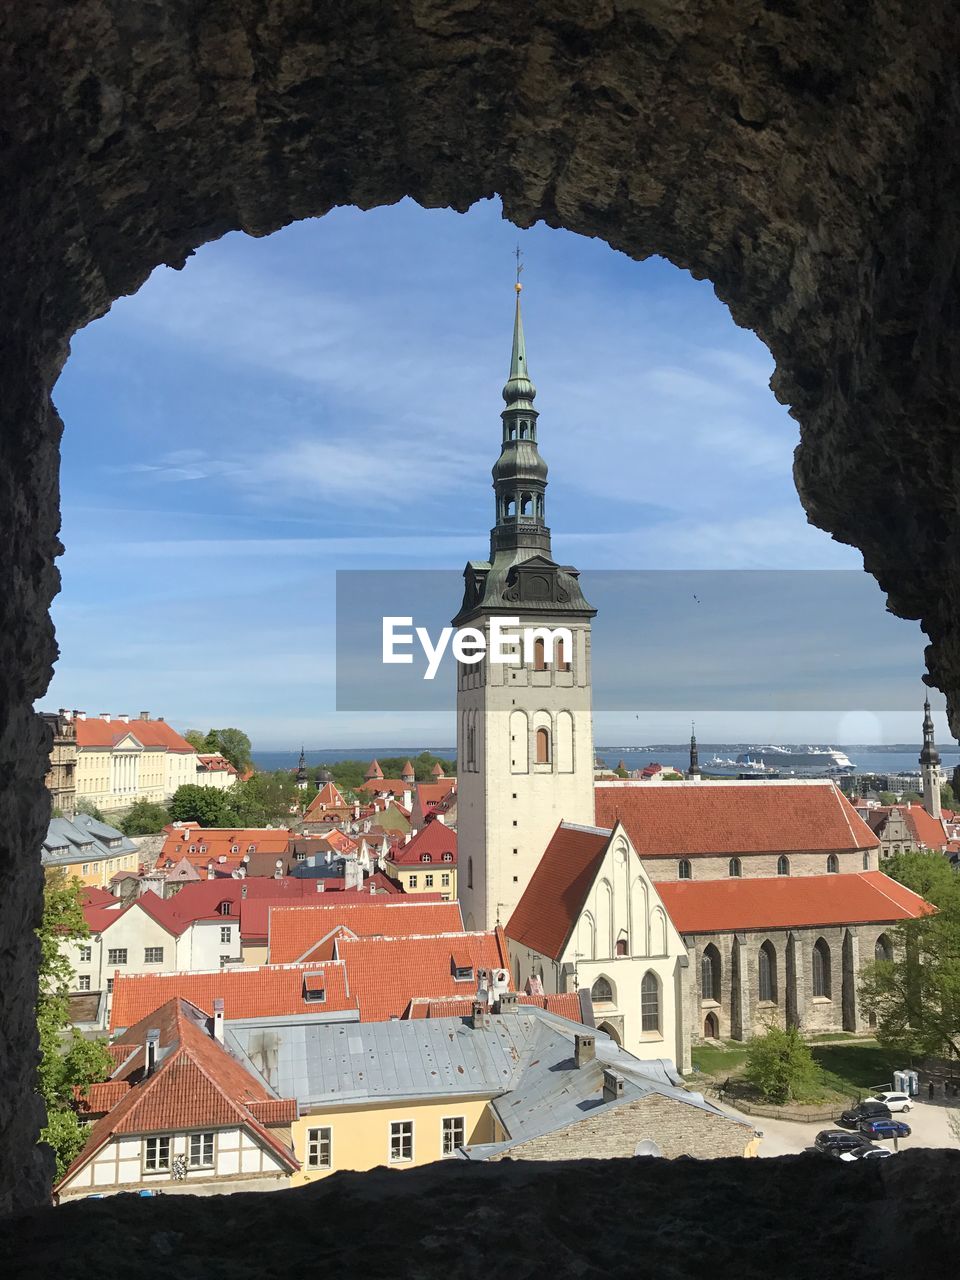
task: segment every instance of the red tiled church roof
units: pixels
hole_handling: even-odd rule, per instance
[[[354,936],[361,937],[441,933],[463,929],[460,908],[458,902],[422,901],[415,897],[375,897],[365,894],[362,900],[341,900],[339,894],[335,902],[314,902],[301,906],[285,906],[272,908],[269,917],[269,961],[274,964],[298,961],[312,953],[322,939],[341,926]]]
[[[562,955],[609,843],[611,831],[560,823],[506,926],[506,933],[512,940],[556,960]]]
[[[636,784],[603,782],[595,787],[597,825],[611,827],[620,819],[641,858],[782,852],[859,850],[877,848],[878,839],[832,782],[750,782],[651,782]]]
[[[661,882],[656,887],[677,930],[682,933],[701,933],[794,928],[875,922],[891,923],[917,918],[933,910],[922,898],[877,870],[852,874],[789,877],[735,878],[717,880]]]

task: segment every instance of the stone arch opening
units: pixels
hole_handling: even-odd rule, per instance
[[[72,333],[138,287],[158,263],[180,266],[199,245],[237,228],[258,236],[344,203],[368,209],[409,195],[425,206],[458,209],[499,191],[509,220],[526,227],[538,219],[602,239],[637,259],[656,252],[712,281],[738,323],[756,329],[778,361],[774,387],[802,426],[795,477],[811,520],[859,548],[902,617],[923,617],[931,679],[948,693],[952,727],[960,731],[960,617],[943,580],[960,577],[956,551],[943,555],[943,530],[956,518],[950,480],[934,445],[950,438],[960,392],[952,361],[955,294],[942,158],[951,155],[957,108],[942,92],[954,55],[953,14],[937,6],[906,28],[895,5],[838,17],[820,0],[825,20],[776,8],[678,24],[669,8],[650,16],[612,9],[533,22],[517,7],[495,0],[481,14],[427,11],[412,25],[408,5],[379,5],[374,42],[368,6],[343,6],[331,17],[269,4],[253,30],[242,5],[220,11],[214,23],[201,6],[179,26],[128,27],[122,9],[54,10],[68,39],[38,39],[39,15],[26,6],[10,22],[11,66],[32,66],[22,90],[11,159],[30,184],[6,184],[4,287],[6,359],[0,438],[0,528],[4,547],[0,665],[5,683],[3,829],[11,833],[0,864],[0,942],[6,990],[19,993],[0,1009],[0,1039],[10,1047],[1,1105],[0,1210],[42,1202],[52,1166],[34,1142],[42,1119],[34,1097],[36,948],[41,882],[37,854],[49,808],[43,785],[50,738],[31,708],[47,686],[56,648],[47,610],[57,587],[57,454],[61,423],[49,396]],[[910,93],[889,94],[886,59],[891,48]],[[899,462],[895,492],[875,483],[885,456]],[[925,449],[904,451],[922,428]]]

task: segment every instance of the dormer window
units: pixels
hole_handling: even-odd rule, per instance
[[[207,852],[207,847],[204,843],[199,846],[199,851],[202,855]]]
[[[247,852],[251,854],[256,852],[257,847],[255,843],[250,843],[247,848]]]
[[[444,852],[442,855],[442,862],[453,862],[453,856],[451,852]]]
[[[240,850],[238,844],[232,844],[230,850],[231,854],[238,854]]]
[[[325,981],[322,973],[305,974],[303,981],[303,998],[306,1003],[325,1003]]]
[[[197,851],[197,847],[194,843],[189,846],[188,852],[194,855]]]
[[[220,902],[218,909],[219,914],[225,916],[231,914],[232,903],[228,900]]]
[[[428,853],[425,853],[420,856],[421,863],[432,863],[432,855]]]
[[[454,977],[456,981],[472,981],[474,974],[472,965],[462,965],[454,967]]]

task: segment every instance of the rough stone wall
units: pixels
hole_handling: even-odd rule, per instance
[[[42,0],[0,8],[0,332],[0,544],[3,548],[0,635],[0,961],[0,1211],[42,1199],[52,1166],[32,1144],[41,1117],[30,1096],[35,1063],[32,927],[40,912],[39,844],[49,806],[42,783],[49,743],[30,706],[47,686],[56,649],[47,611],[56,588],[58,421],[50,396],[72,333],[139,285],[160,262],[179,267],[197,246],[236,228],[259,236],[342,203],[372,208],[410,195],[425,206],[460,209],[497,192],[516,225],[545,222],[602,239],[638,259],[655,252],[713,282],[738,323],[754,328],[776,357],[775,391],[801,424],[795,479],[810,519],[859,548],[898,613],[923,620],[932,682],[947,692],[954,731],[960,730],[960,546],[954,534],[959,493],[952,466],[960,395],[956,250],[958,23],[950,0],[837,5],[835,0],[731,0],[727,3],[590,0],[364,0],[326,5],[299,0],[210,0],[204,4],[131,4],[124,0]]]
[[[584,1119],[557,1131],[515,1146],[490,1162],[496,1162],[504,1159],[546,1161],[582,1159],[613,1159],[633,1157],[638,1143],[647,1138],[655,1141],[666,1159],[687,1155],[700,1159],[741,1156],[754,1153],[756,1133],[744,1124],[658,1095],[649,1095],[644,1098],[598,1109]]]
[[[691,865],[691,880],[730,879],[730,856],[695,855],[689,858]],[[812,852],[797,852],[788,854],[791,876],[826,875],[829,852]],[[779,853],[764,854],[739,854],[742,878],[776,877]],[[877,849],[868,851],[869,867],[864,866],[864,851],[837,852],[838,874],[860,873],[866,869],[877,869],[878,861]],[[647,858],[642,859],[644,866],[653,883],[672,882],[678,879],[678,858]]]

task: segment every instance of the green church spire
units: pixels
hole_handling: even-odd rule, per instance
[[[521,310],[521,296],[522,286],[518,280],[515,286],[516,298],[514,327],[510,369],[508,380],[503,389],[503,398],[508,408],[533,410],[532,403],[536,395],[536,389],[528,374],[525,343]]]

